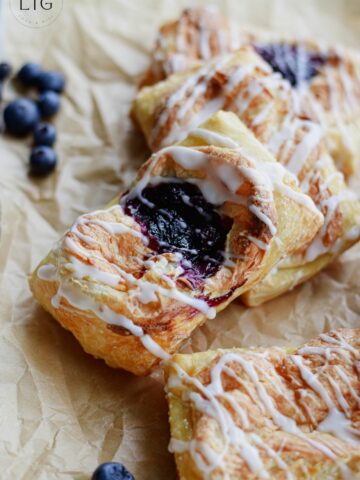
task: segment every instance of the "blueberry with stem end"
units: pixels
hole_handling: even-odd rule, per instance
[[[116,462],[108,462],[100,465],[95,471],[92,476],[91,480],[135,480],[133,475],[121,464]]]
[[[43,176],[47,175],[53,171],[57,163],[57,155],[55,151],[51,148],[47,146],[37,146],[32,149],[30,159],[30,173],[37,176]]]
[[[60,96],[56,92],[52,91],[46,91],[39,95],[38,105],[42,116],[45,117],[51,117],[56,114],[59,110],[60,106]]]
[[[25,86],[36,86],[39,78],[42,72],[43,72],[41,66],[35,63],[27,63],[22,66],[17,75],[17,79]]]
[[[35,102],[26,98],[18,98],[7,105],[4,111],[4,119],[6,130],[11,134],[18,136],[24,136],[30,133],[38,122],[40,118],[39,110]]]
[[[49,146],[49,147],[53,146],[56,140],[56,129],[52,124],[48,123],[39,123],[34,130],[34,145],[37,146]]]
[[[64,90],[65,86],[65,79],[64,75],[60,72],[52,71],[47,71],[40,74],[38,81],[38,87],[41,92],[46,91],[52,91],[60,93]]]

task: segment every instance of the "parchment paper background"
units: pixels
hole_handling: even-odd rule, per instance
[[[113,459],[125,463],[138,480],[171,480],[175,478],[173,459],[167,452],[168,434],[167,409],[161,381],[156,377],[144,379],[111,369],[84,353],[73,337],[52,320],[32,299],[26,277],[57,239],[79,214],[102,206],[130,182],[137,168],[146,157],[146,148],[140,135],[133,130],[127,115],[140,73],[144,70],[157,28],[162,22],[177,15],[183,7],[196,4],[217,4],[223,12],[239,23],[273,28],[286,33],[308,34],[360,48],[360,0],[233,0],[212,2],[163,0],[65,0],[62,14],[51,26],[37,30],[24,27],[12,16],[6,0],[2,0],[5,20],[1,28],[6,43],[0,49],[17,68],[24,61],[40,61],[46,68],[58,68],[66,74],[68,83],[61,113],[55,120],[60,136],[56,147],[61,161],[56,173],[41,181],[30,179],[26,173],[30,141],[19,141],[0,135],[0,444],[0,476],[2,480],[88,479],[98,463]],[[198,330],[185,350],[194,351],[217,347],[300,343],[322,331],[335,327],[360,326],[360,248],[355,247],[312,281],[262,308],[248,310],[236,304]],[[9,86],[4,94],[8,101],[15,95]]]

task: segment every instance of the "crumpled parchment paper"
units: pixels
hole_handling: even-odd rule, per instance
[[[72,335],[64,330],[36,304],[30,293],[26,277],[79,214],[101,207],[130,183],[138,167],[146,158],[147,150],[141,135],[134,130],[128,117],[129,108],[139,76],[148,64],[148,56],[159,24],[179,14],[184,6],[217,4],[222,12],[241,24],[269,27],[288,34],[310,35],[360,48],[360,4],[358,0],[230,0],[226,1],[132,0],[65,0],[61,15],[51,26],[39,29],[24,28],[11,14],[6,0],[2,0],[4,18],[1,33],[4,40],[0,50],[17,68],[25,61],[40,61],[45,67],[63,70],[68,82],[61,113],[55,121],[60,136],[56,147],[60,160],[57,172],[42,181],[29,178],[26,172],[31,140],[20,141],[0,135],[0,479],[43,480],[88,479],[97,464],[113,459],[125,463],[138,480],[175,480],[174,462],[167,450],[169,437],[166,402],[160,375],[145,379],[108,368],[104,363],[85,354]],[[311,281],[265,306],[248,310],[236,303],[197,331],[183,351],[195,351],[218,347],[298,344],[330,328],[360,326],[360,247],[355,247]],[[8,101],[16,95],[9,84],[4,92]]]

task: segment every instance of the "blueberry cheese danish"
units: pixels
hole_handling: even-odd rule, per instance
[[[303,102],[300,114],[298,100],[293,94],[291,84],[272,71],[268,64],[251,47],[245,46],[235,53],[220,57],[190,71],[173,75],[164,81],[140,91],[134,103],[134,114],[153,150],[180,140],[191,130],[200,143],[205,140],[221,147],[229,143],[226,139],[208,135],[198,125],[216,110],[222,108],[232,111],[249,127],[261,143],[265,145],[279,162],[297,177],[302,191],[312,197],[318,209],[325,216],[325,222],[315,239],[309,244],[303,244],[295,254],[281,261],[272,271],[270,277],[256,286],[257,292],[248,291],[244,298],[247,304],[256,305],[277,296],[310,278],[337,256],[356,242],[360,236],[360,205],[354,193],[346,186],[342,174],[336,168],[327,148],[322,127],[304,114],[312,110],[312,101]]]
[[[308,479],[325,480],[360,479],[360,329],[350,330],[345,329],[323,334],[299,348],[260,348],[221,350],[185,355],[178,354],[166,365],[167,393],[170,409],[171,440],[170,449],[175,455],[180,480],[221,480],[261,480],[303,480]]]
[[[356,53],[351,53],[340,47],[326,47],[314,41],[288,41],[282,40],[267,42],[256,40],[253,45],[258,54],[268,63],[273,71],[278,73],[291,84],[293,93],[298,102],[300,111],[304,106],[303,114],[308,116],[323,127],[328,148],[335,161],[338,168],[348,177],[358,171],[360,166],[360,55]],[[311,110],[307,109],[306,105],[311,105]]]
[[[224,54],[237,51],[243,45],[249,45],[265,60],[273,72],[281,76],[289,85],[299,108],[299,114],[304,113],[313,120],[321,124],[326,132],[325,139],[338,167],[346,176],[350,176],[359,168],[360,158],[360,54],[338,46],[329,46],[313,40],[284,39],[273,33],[256,30],[244,30],[225,19],[214,9],[196,7],[185,10],[177,20],[166,24],[160,29],[152,56],[151,66],[142,85],[155,83],[173,74],[185,71]],[[311,110],[305,108],[310,102]]]
[[[72,332],[87,352],[106,361],[111,366],[125,369],[139,375],[147,374],[162,361],[178,350],[194,329],[208,318],[212,318],[230,302],[260,281],[282,257],[298,250],[300,246],[311,241],[323,223],[323,217],[310,198],[300,192],[295,178],[282,167],[253,136],[234,114],[220,112],[202,126],[203,131],[209,133],[209,141],[198,144],[198,137],[190,134],[184,143],[158,150],[141,169],[131,189],[116,199],[108,208],[79,217],[54,250],[43,260],[34,273],[30,282],[35,297],[64,327]],[[212,145],[212,139],[224,133],[229,136],[228,144],[220,147]]]

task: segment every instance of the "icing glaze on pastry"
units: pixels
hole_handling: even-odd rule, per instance
[[[81,216],[64,236],[59,245],[40,266],[32,277],[31,286],[37,298],[63,325],[74,333],[87,351],[106,360],[110,365],[128,369],[138,374],[146,374],[180,346],[195,327],[214,315],[254,283],[266,275],[279,258],[313,237],[323,221],[311,200],[300,192],[293,177],[262,148],[232,113],[219,113],[213,119],[220,126],[230,124],[239,134],[243,150],[210,146],[204,142],[203,146],[179,145],[166,148],[154,154],[140,170],[133,186],[109,208]],[[285,227],[288,221],[285,212],[299,219],[299,224]],[[297,234],[290,238],[290,234],[295,228]],[[160,223],[168,218],[169,224]],[[191,143],[193,136],[186,140]]]
[[[235,54],[224,55],[185,75],[174,77],[163,83],[139,93],[135,106],[140,124],[142,123],[151,147],[181,139],[187,134],[189,130],[197,132],[198,123],[219,108],[226,108],[235,112],[270,150],[277,160],[298,177],[302,191],[310,195],[326,220],[318,236],[311,245],[306,245],[293,261],[300,263],[313,261],[330,251],[334,251],[345,234],[344,230],[343,205],[353,201],[356,206],[356,197],[346,188],[340,172],[336,172],[324,142],[324,131],[320,124],[304,116],[305,112],[311,112],[312,102],[302,97],[302,93],[292,88],[290,83],[283,79],[279,73],[273,73],[267,64],[261,60],[251,47],[244,47]],[[153,101],[153,111],[147,111],[147,117],[142,118],[142,107],[152,95],[158,95],[157,91],[161,92],[158,103]],[[207,141],[211,138],[207,132]],[[341,245],[348,245],[345,240]],[[210,140],[216,142],[216,137]],[[229,145],[223,142],[222,146]]]
[[[244,45],[253,45],[257,51],[269,64],[274,72],[279,72],[289,83],[298,97],[297,102],[304,105],[311,104],[311,110],[306,109],[305,114],[322,125],[326,132],[325,140],[340,169],[348,176],[357,170],[360,145],[358,140],[360,125],[360,56],[341,48],[329,46],[310,40],[284,39],[274,34],[243,30],[226,21],[220,14],[205,8],[195,8],[184,11],[177,21],[168,24],[161,28],[158,41],[154,50],[152,64],[146,78],[145,84],[151,84],[168,77],[174,73],[183,72],[215,57],[237,51]],[[215,41],[215,37],[224,38],[225,42]],[[265,117],[260,115],[256,121],[263,121]],[[268,103],[267,109],[272,110]]]
[[[328,231],[332,229],[332,223],[338,214],[337,210],[340,203],[345,201],[352,202],[357,202],[357,197],[355,193],[348,189],[344,189],[336,194],[330,194],[331,182],[335,179],[343,180],[341,172],[335,172],[330,176],[323,179],[319,178],[319,170],[328,163],[329,159],[325,156],[320,158],[301,183],[301,187],[304,192],[309,192],[311,188],[314,176],[318,176],[316,180],[320,183],[320,188],[315,199],[320,211],[324,212],[324,222],[317,235],[303,252],[304,260],[309,262],[314,260],[330,250],[332,253],[337,254],[343,244],[349,239],[358,237],[360,233],[360,226],[355,226],[348,231],[343,238],[339,237],[329,239],[329,235]],[[214,134],[208,130],[198,128],[193,130],[192,134],[213,144],[241,150],[240,145],[230,138],[223,135]],[[290,189],[285,192],[280,180],[284,174],[285,170],[276,174],[276,170],[282,169],[281,165],[277,163],[277,169],[271,168],[268,173],[283,192],[294,199],[294,192]],[[304,146],[300,144],[293,155],[294,159],[303,150]],[[289,260],[285,259],[279,262],[277,268],[281,265],[286,266]],[[298,167],[298,163],[294,161],[294,168],[293,173],[297,173]],[[304,198],[302,197],[297,201],[304,202]]]
[[[237,50],[249,37],[248,33],[242,34],[236,25],[219,14],[216,8],[209,6],[200,8],[189,8],[184,11],[177,21],[164,25],[160,30],[156,42],[151,65],[142,80],[142,85],[152,84],[167,77],[173,73],[186,70],[198,64],[202,61],[206,61],[218,55]]]
[[[360,356],[359,330],[345,330],[322,335],[302,347],[288,351],[278,348],[240,350],[223,350],[192,355],[177,355],[167,367],[168,377],[167,389],[169,398],[172,433],[170,448],[176,455],[180,478],[272,479],[319,478],[324,479],[353,478],[360,470],[360,426],[357,413],[360,406],[359,360]]]
[[[62,248],[68,253],[66,267],[71,269],[73,277],[81,279],[90,278],[113,287],[125,283],[131,297],[145,304],[156,300],[159,294],[189,305],[210,318],[215,317],[215,311],[205,300],[180,292],[175,278],[182,277],[186,268],[190,269],[193,265],[186,265],[187,256],[172,244],[154,247],[149,239],[149,232],[143,233],[137,227],[97,218],[99,214],[108,213],[99,211],[79,218],[62,242]],[[172,261],[176,266],[172,277],[162,273],[161,277],[166,286],[150,282],[128,272],[96,252],[103,247],[94,237],[83,232],[95,226],[103,230],[116,242],[117,235],[126,233],[140,239],[152,251],[142,260],[140,256],[137,262],[139,270],[155,268],[157,263],[151,258],[158,253],[173,252]],[[49,278],[48,272],[57,269],[45,264],[39,271],[39,277],[44,280],[58,279],[60,287],[52,301],[53,307],[59,308],[61,298],[65,298],[70,305],[81,310],[90,310],[103,320],[111,325],[121,326],[137,337],[152,354],[164,359],[168,356],[141,328],[124,315],[115,313],[108,307],[97,303],[57,277]],[[148,205],[153,205],[146,197],[147,185],[167,186],[175,185],[162,177],[151,177],[151,172],[160,156],[164,154],[160,151],[151,161],[147,170],[136,187],[125,196],[122,201],[129,213],[138,220],[140,214],[134,212],[135,200],[141,198]],[[195,183],[202,185],[203,191],[213,198],[215,192],[219,192],[218,201],[235,200],[240,203],[245,203],[245,199],[235,193],[241,181],[236,169],[231,167],[221,176],[225,179],[228,175],[228,187],[234,190],[226,190],[216,177],[208,180],[194,179]],[[167,150],[168,155],[173,150],[175,159],[184,166],[193,166],[193,161],[197,156],[198,166],[209,161],[208,154],[180,147]],[[212,213],[219,227],[225,228],[221,234],[219,247],[224,247],[225,239],[231,225],[221,225],[221,217]],[[271,237],[261,240],[261,248],[266,248]],[[120,215],[124,214],[121,205],[112,207],[111,211],[117,210]],[[211,212],[211,206],[202,200],[200,195],[199,202]],[[192,203],[191,207],[196,218],[198,205]],[[265,208],[268,208],[271,192],[267,192]],[[197,251],[197,255],[208,255],[209,251],[205,246],[205,252]],[[196,193],[201,191],[196,186],[189,184]],[[271,221],[259,210],[257,215],[264,215],[272,225]],[[110,267],[111,272],[104,271],[104,267]],[[215,166],[213,171],[218,172],[220,168]],[[255,235],[250,241],[257,242]],[[162,205],[156,204],[157,209],[161,209]],[[203,271],[203,277],[209,276]],[[140,225],[144,219],[142,214]],[[220,251],[219,264],[222,256]],[[201,261],[206,264],[204,257]],[[208,274],[215,274],[211,270]]]

